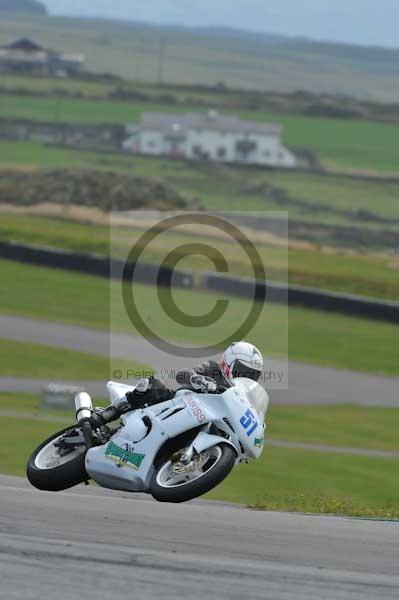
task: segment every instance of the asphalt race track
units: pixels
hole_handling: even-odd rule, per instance
[[[399,523],[381,522],[251,511],[245,508],[218,503],[197,501],[183,505],[157,504],[150,497],[106,491],[94,486],[81,486],[69,492],[54,494],[36,491],[23,479],[0,477],[0,596],[9,600],[68,600],[129,599],[200,600],[204,598],[236,600],[396,600],[399,596]]]
[[[272,403],[324,404],[351,403],[349,404],[384,406],[399,406],[399,379],[351,372],[297,363],[290,361],[287,375],[287,363],[265,359],[266,368],[274,372],[284,371],[286,377],[285,384],[281,386],[265,381],[265,387],[271,391]],[[0,315],[0,326],[1,336],[5,339],[28,342],[108,356],[127,359],[133,357],[136,361],[153,366],[160,372],[190,367],[198,361],[188,358],[178,358],[161,352],[150,343],[142,338],[124,334],[112,334],[111,339],[108,332],[55,323],[24,318]],[[34,392],[42,389],[47,382],[20,379],[0,378],[0,391]],[[84,382],[94,395],[105,396],[105,385],[100,383]]]

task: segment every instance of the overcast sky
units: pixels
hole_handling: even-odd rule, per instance
[[[97,16],[167,24],[175,24],[191,26],[220,25],[251,30],[360,44],[392,46],[399,47],[399,0],[156,0],[85,0],[42,0],[53,14]]]

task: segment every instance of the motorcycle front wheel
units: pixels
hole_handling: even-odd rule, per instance
[[[193,456],[192,460],[186,464],[170,459],[159,466],[153,477],[150,490],[153,497],[157,500],[162,502],[179,503],[189,501],[202,495],[214,488],[224,480],[233,468],[237,455],[234,449],[229,445],[221,443]]]
[[[29,459],[27,467],[27,477],[31,484],[39,490],[52,491],[56,492],[68,489],[86,481],[89,479],[85,467],[85,462],[86,446],[77,446],[63,450],[55,444],[62,442],[62,438],[67,434],[72,435],[77,431],[76,427],[69,427],[55,434],[43,442],[32,454]]]

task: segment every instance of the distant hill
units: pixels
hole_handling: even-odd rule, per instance
[[[34,13],[40,15],[47,15],[47,10],[44,4],[35,0],[0,0],[0,11],[14,12],[23,13]]]
[[[170,24],[183,25],[187,27],[207,27],[218,24],[220,29],[227,28],[237,28],[252,31],[275,33],[296,37],[300,36],[312,39],[331,40],[352,44],[398,46],[397,23],[399,19],[399,0],[384,0],[378,4],[375,0],[306,0],[302,1],[288,0],[211,0],[118,0],[114,2],[107,0],[42,0],[47,6],[51,15],[59,15],[81,17],[100,17],[109,19],[132,20],[163,25]]]
[[[222,83],[231,88],[263,90],[269,92],[291,93],[298,91],[353,97],[360,100],[397,103],[399,96],[399,50],[312,41],[307,39],[254,33],[220,27],[192,28],[86,18],[44,17],[35,18],[34,39],[43,46],[70,52],[81,52],[87,56],[87,70],[99,73],[111,73],[127,79],[152,83],[193,85],[197,84],[214,86]],[[31,18],[20,16],[17,21],[4,12],[0,20],[0,46],[22,37],[33,37]],[[0,7],[11,3],[14,9],[23,4],[23,0],[0,0]]]

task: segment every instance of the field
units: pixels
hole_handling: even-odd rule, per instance
[[[0,25],[0,44],[6,44],[17,38],[25,36],[31,37],[48,47],[69,52],[81,52],[87,55],[87,69],[91,71],[113,73],[132,80],[152,83],[167,82],[214,85],[222,82],[228,86],[249,89],[291,91],[303,90],[395,102],[399,91],[397,79],[397,51],[308,42],[304,40],[254,35],[210,29],[196,30],[151,26],[140,23],[126,23],[88,19],[24,17],[4,14]]]
[[[260,461],[238,467],[228,479],[207,497],[214,499],[249,504],[260,509],[331,513],[388,518],[399,518],[399,513],[395,500],[399,491],[397,479],[392,476],[392,469],[396,462],[391,459],[357,457],[346,454],[335,454],[267,447]],[[54,412],[40,409],[39,398],[27,395],[0,394],[0,411],[14,409],[16,416],[7,420],[8,426],[3,436],[3,443],[0,450],[0,471],[7,474],[24,475],[26,462],[30,453],[45,438],[73,421],[73,415],[65,412],[58,413],[60,423],[46,422],[46,417],[54,418]],[[335,442],[340,445],[348,443],[355,447],[374,447],[398,449],[393,423],[397,420],[398,409],[374,409],[347,407],[330,407],[329,412],[331,422],[335,423]],[[311,417],[313,426],[324,443],[332,441],[330,424],[321,410],[308,407],[276,407],[270,415],[270,438],[277,432],[280,439],[292,439],[291,424],[296,420],[296,439],[303,441],[315,441],[315,437],[303,418],[298,424],[298,410],[302,410],[305,417]],[[17,415],[18,411],[37,415],[35,421]],[[361,423],[359,435],[356,425],[358,419]],[[368,432],[373,433],[374,441],[369,438]],[[340,426],[346,424],[346,433]]]
[[[376,518],[399,518],[399,513],[396,500],[399,490],[399,480],[394,475],[396,462],[390,459],[373,458],[276,448],[267,448],[261,460],[250,464],[240,466],[220,487],[209,494],[208,498],[235,502],[244,502],[262,510],[271,510],[364,516]]]
[[[317,247],[301,248],[293,245],[287,249],[264,241],[260,232],[256,245],[266,269],[268,279],[283,281],[287,280],[291,283],[395,300],[399,300],[399,262],[393,257],[388,255],[351,253],[317,249]],[[0,223],[0,239],[5,240],[108,255],[110,251],[110,234],[108,226],[69,220],[67,209],[60,209],[59,218],[50,218],[18,214],[2,213]],[[181,233],[173,235],[162,235],[143,256],[143,260],[157,264],[162,261],[169,251],[193,240],[192,235]],[[228,257],[229,271],[240,276],[248,276],[248,258],[233,243],[215,238],[210,244]],[[112,226],[112,255],[124,257],[145,229]],[[208,270],[210,266],[207,260],[196,257],[187,258],[183,257],[179,267],[197,270]],[[209,240],[197,233],[194,241],[209,244]]]
[[[399,415],[399,408],[362,407],[348,405],[324,406],[306,405],[301,406],[277,405],[272,404],[269,414],[267,438],[298,442],[303,442],[312,444],[325,444],[338,447],[357,448],[399,452],[399,440],[397,434],[397,419]]]
[[[35,142],[12,142],[0,141],[0,165],[1,169],[14,168],[85,168],[105,170],[146,177],[155,177],[166,181],[174,186],[176,190],[189,198],[198,198],[205,208],[212,210],[287,210],[291,220],[312,225],[321,224],[334,227],[344,227],[395,230],[399,217],[399,182],[358,180],[332,175],[328,176],[304,173],[277,172],[185,163],[164,158],[157,159],[47,147]]]
[[[54,93],[55,94],[78,95],[84,97],[106,97],[117,88],[117,84],[109,82],[87,81],[77,79],[73,80],[69,78],[64,79],[62,78],[39,76],[28,76],[24,74],[19,75],[8,73],[2,73],[1,87],[4,91],[23,90],[33,95],[38,94]]]
[[[296,308],[291,308],[288,313],[289,323],[289,359],[362,371],[393,375],[399,375],[399,363],[397,353],[397,327],[387,324]],[[5,314],[23,315],[41,319],[54,320],[102,329],[108,326],[110,309],[107,283],[99,278],[0,261],[3,282],[8,291],[0,294],[0,313]],[[154,328],[157,334],[166,338],[202,343],[213,343],[225,337],[237,323],[242,323],[242,315],[248,314],[249,305],[247,301],[237,299],[232,303],[223,319],[211,327],[189,328],[177,324],[163,313],[159,306],[153,288],[137,284],[135,288],[138,307],[144,320]],[[269,356],[286,356],[288,331],[287,312],[283,306],[269,304],[262,308],[258,325],[251,333],[254,342]],[[179,290],[174,294],[178,307],[190,314],[203,314],[214,307],[215,298],[214,294]],[[112,326],[114,330],[134,332],[134,327],[126,318],[125,312],[120,310],[120,292],[115,283],[111,288],[112,300]]]
[[[109,379],[112,372],[112,366],[109,359],[89,354],[33,344],[17,342],[0,338],[0,377],[38,378],[68,381],[81,381],[104,380]],[[134,362],[118,361],[119,368],[139,370],[147,368]]]
[[[358,121],[352,121],[348,119],[327,119],[285,115],[280,113],[244,111],[233,111],[242,118],[256,120],[260,122],[278,122],[284,127],[284,143],[290,147],[307,148],[317,152],[323,164],[327,167],[344,170],[361,170],[393,172],[399,172],[399,125]],[[1,95],[0,100],[0,116],[4,118],[27,119],[42,121],[92,124],[101,123],[137,123],[144,111],[178,112],[187,112],[187,107],[164,104],[102,100],[77,99],[62,97],[48,98],[13,95]],[[205,107],[193,107],[189,110],[206,111]]]

